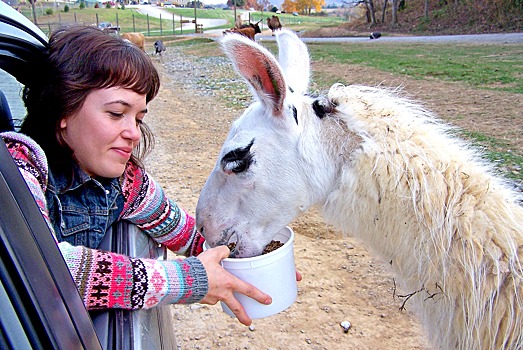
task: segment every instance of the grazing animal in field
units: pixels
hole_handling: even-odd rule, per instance
[[[282,27],[281,23],[278,16],[274,15],[271,16],[273,17],[268,17],[267,20],[267,25],[272,32],[273,36],[275,32],[275,31],[281,29]]]
[[[369,37],[371,38],[369,39],[377,39],[381,37],[383,35],[379,32],[372,32]]]
[[[159,54],[161,56],[163,51],[167,50],[162,40],[157,40],[156,42],[155,40],[154,46],[155,50],[155,54]]]
[[[124,33],[120,36],[123,40],[127,40],[140,48],[144,51],[145,51],[145,38],[144,34],[140,33]]]
[[[233,124],[220,152],[218,160],[200,194],[196,210],[197,226],[211,247],[236,242],[232,255],[239,257],[258,256],[278,231],[313,206],[321,208],[324,219],[345,233],[355,235],[390,265],[401,288],[411,295],[407,302],[418,314],[436,349],[523,349],[523,277],[521,264],[523,256],[523,207],[516,203],[518,194],[486,164],[468,144],[456,137],[452,129],[418,104],[389,89],[334,84],[325,96],[314,97],[307,94],[310,72],[309,56],[305,45],[292,31],[282,30],[276,35],[279,49],[279,61],[265,48],[238,35],[229,35],[222,38],[222,47],[253,92],[256,101]]]
[[[242,35],[254,41],[255,41],[255,34],[261,33],[261,30],[259,26],[260,21],[259,21],[255,23],[250,23],[246,26],[245,23],[243,28],[231,28],[223,32],[224,36],[225,34],[236,33]]]

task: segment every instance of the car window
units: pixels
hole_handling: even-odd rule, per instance
[[[0,68],[0,89],[4,94],[7,100],[15,126],[19,126],[25,115],[26,111],[22,98],[22,93],[23,85],[17,81],[14,77],[5,71]]]

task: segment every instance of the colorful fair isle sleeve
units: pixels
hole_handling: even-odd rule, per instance
[[[66,242],[61,242],[59,246],[83,300],[88,309],[102,309],[111,308],[134,309],[148,308],[175,303],[194,303],[202,299],[208,292],[206,269],[195,256],[179,260],[170,260],[164,261],[149,259],[137,259],[119,254],[104,252],[80,246],[73,246]]]
[[[176,303],[191,303],[199,301],[208,293],[208,280],[204,266],[197,258],[193,257],[183,259],[162,261],[150,259],[137,259],[119,254],[101,251],[80,246],[74,246],[62,241],[58,246],[63,256],[85,304],[88,309],[96,309],[117,308],[130,309],[149,308],[155,306]],[[45,191],[47,184],[47,160],[41,148],[27,136],[17,133],[10,132],[0,134],[22,174],[52,232],[54,232],[49,220],[45,196]]]
[[[160,185],[141,168],[129,161],[124,174],[122,186],[125,203],[121,218],[128,220],[136,225],[159,243],[164,245],[173,252],[187,256],[195,256],[202,252],[204,239],[195,227],[195,219],[182,209],[174,202],[168,199]]]

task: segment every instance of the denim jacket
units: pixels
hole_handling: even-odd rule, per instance
[[[69,187],[68,178],[59,173],[49,173],[48,186],[45,194],[48,206],[50,218],[59,241],[66,241],[73,245],[97,248],[109,227],[118,219],[124,207],[124,200],[120,184],[118,179],[93,179],[77,166],[75,166],[73,180]]]

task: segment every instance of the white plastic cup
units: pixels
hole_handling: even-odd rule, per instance
[[[274,240],[284,243],[284,245],[269,253],[254,257],[246,258],[227,258],[222,260],[222,264],[223,268],[243,281],[251,284],[272,297],[272,303],[269,305],[264,305],[249,297],[243,294],[234,292],[234,294],[237,299],[242,305],[250,318],[254,319],[266,317],[276,314],[286,309],[294,303],[297,297],[297,287],[293,245],[294,241],[294,232],[290,227],[286,227],[275,235]],[[231,316],[236,317],[225,303],[221,302],[222,310]]]

